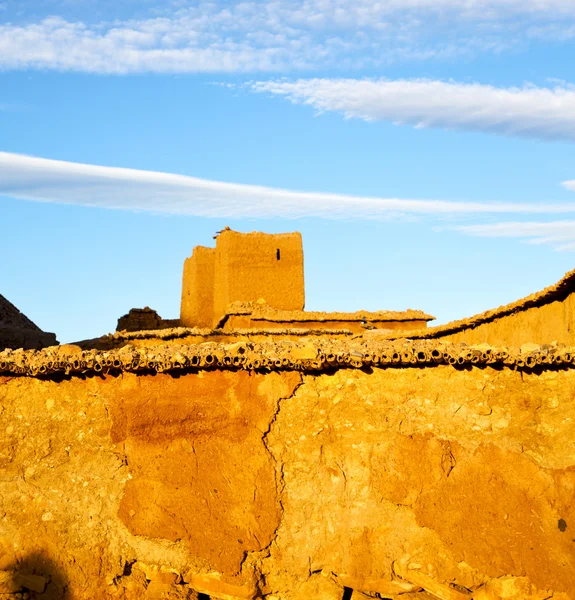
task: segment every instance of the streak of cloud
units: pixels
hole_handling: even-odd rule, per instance
[[[325,193],[294,191],[262,186],[220,182],[177,174],[75,163],[0,152],[0,195],[27,200],[178,215],[221,218],[287,218],[310,217],[356,219],[412,218],[419,215],[435,218],[501,214],[552,214],[575,213],[575,203],[549,204],[469,202],[369,197]]]
[[[260,81],[249,84],[249,88],[255,92],[283,96],[292,102],[309,105],[321,112],[330,111],[342,113],[346,118],[358,118],[368,121],[387,121],[399,125],[408,125],[418,128],[431,128],[494,133],[511,136],[550,139],[575,139],[575,88],[565,83],[548,88],[531,86],[500,88],[484,84],[422,79],[406,80],[334,79],[315,78],[292,81]]]
[[[494,238],[521,238],[531,244],[544,244],[553,246],[558,251],[570,251],[575,250],[575,221],[534,222],[508,222],[489,224],[459,226],[454,229],[460,232],[469,235]]]

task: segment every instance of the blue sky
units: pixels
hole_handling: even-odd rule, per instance
[[[390,0],[384,3],[361,0],[262,0],[255,2],[167,2],[120,0],[0,0],[0,253],[4,259],[0,291],[45,330],[55,331],[61,341],[80,340],[114,330],[117,318],[132,307],[150,305],[166,318],[178,316],[182,262],[196,244],[211,245],[213,233],[226,225],[241,231],[301,231],[304,239],[307,309],[339,310],[420,308],[444,322],[504,304],[551,284],[575,266],[575,3],[571,0]]]

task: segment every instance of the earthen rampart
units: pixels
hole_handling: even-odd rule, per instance
[[[469,318],[452,322],[415,333],[407,334],[412,338],[441,338],[456,342],[463,342],[472,344],[485,343],[519,346],[531,342],[542,344],[553,340],[566,344],[575,344],[575,271],[571,271],[556,284],[522,299],[504,306],[484,312]]]
[[[534,600],[575,598],[575,566],[572,549],[575,419],[575,350],[555,344],[509,349],[446,343],[439,341],[376,341],[360,337],[341,339],[270,340],[264,343],[128,346],[112,351],[85,351],[75,346],[0,353],[0,456],[2,471],[0,482],[0,585],[15,591],[38,587],[37,597],[63,600],[169,598],[198,598],[198,592],[215,599],[336,600],[368,594],[399,600]]]

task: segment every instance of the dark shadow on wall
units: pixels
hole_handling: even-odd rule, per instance
[[[27,592],[30,599],[49,600],[75,600],[69,588],[69,582],[64,570],[45,553],[40,551],[27,555],[17,562],[4,568],[0,584],[0,593],[6,593]]]

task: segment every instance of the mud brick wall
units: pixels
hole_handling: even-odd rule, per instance
[[[526,343],[544,344],[553,341],[569,345],[575,345],[575,271],[570,271],[558,283],[543,290],[512,303],[474,316],[470,318],[457,321],[416,333],[405,333],[412,338],[442,339],[458,343],[478,344],[483,343],[518,347]]]
[[[466,328],[445,337],[451,341],[458,342],[463,341],[472,344],[485,342],[491,344],[497,343],[512,346],[517,346],[527,342],[543,343],[550,340],[554,340],[570,345],[575,345],[575,294],[571,294],[563,300],[558,300],[539,306],[532,307],[496,318],[472,328]]]
[[[182,325],[193,327],[212,327],[214,319],[214,281],[215,255],[216,249],[198,246],[194,249],[191,257],[185,259],[184,264],[182,283],[182,293],[180,317]]]
[[[557,346],[524,348],[523,352],[425,342],[376,345],[366,342],[305,340],[300,342],[136,348],[125,347],[113,352],[83,352],[75,346],[37,352],[0,352],[0,586],[38,598],[71,599],[198,598],[197,593],[224,599],[265,597],[269,600],[332,600],[378,593],[387,599],[575,599],[575,510],[575,351]]]

